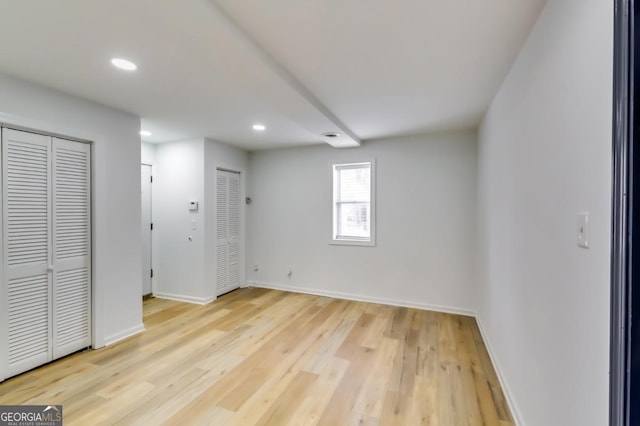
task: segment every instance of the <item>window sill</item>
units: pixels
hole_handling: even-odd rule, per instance
[[[339,240],[331,240],[328,245],[339,245],[356,246],[373,247],[377,246],[375,240],[366,241],[356,240],[350,240],[343,239]]]

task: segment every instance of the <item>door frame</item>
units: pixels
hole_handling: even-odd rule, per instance
[[[146,162],[140,162],[141,166],[146,166],[150,167],[151,183],[150,181],[151,200],[150,205],[151,211],[150,218],[152,224],[153,222],[153,187],[152,183],[153,171],[153,164]],[[150,248],[149,246],[150,254],[150,267],[153,271],[153,251],[154,243],[153,232],[153,228],[150,233]],[[154,280],[152,275],[150,278],[150,287],[151,291],[150,295],[154,297]]]
[[[610,341],[609,424],[613,426],[627,425],[630,421],[629,403],[630,399],[630,332],[631,321],[630,310],[633,270],[632,257],[632,240],[630,232],[634,232],[632,226],[632,193],[634,177],[632,152],[633,142],[633,65],[634,33],[633,12],[634,0],[614,0],[614,59],[613,82],[612,169],[612,217]]]
[[[213,212],[217,212],[217,174],[218,170],[236,173],[240,174],[240,232],[239,239],[240,243],[239,254],[240,271],[239,282],[239,289],[247,286],[245,266],[246,264],[245,259],[246,211],[246,170],[242,167],[237,166],[224,163],[215,163],[213,171],[213,187],[214,191],[213,202]],[[214,300],[217,298],[217,281],[214,280],[213,290]],[[217,262],[214,270],[211,276],[217,277]],[[217,259],[217,245],[214,255],[214,259]],[[214,216],[216,221],[218,216]]]

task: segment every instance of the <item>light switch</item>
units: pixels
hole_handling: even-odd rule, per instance
[[[192,220],[191,227],[192,230],[196,230],[197,228],[197,224],[196,220]]]
[[[577,220],[577,243],[579,247],[585,248],[589,248],[590,224],[589,217],[589,213],[579,213]]]

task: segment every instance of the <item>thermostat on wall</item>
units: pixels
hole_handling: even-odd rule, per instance
[[[198,202],[196,201],[190,201],[189,204],[189,211],[196,212],[198,211]]]

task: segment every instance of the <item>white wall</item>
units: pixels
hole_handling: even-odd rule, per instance
[[[473,311],[472,287],[474,282],[476,207],[476,132],[460,132],[369,142],[356,149],[338,149],[322,146],[256,152],[251,154],[248,194],[254,201],[247,209],[248,223],[247,280],[258,285],[408,305],[467,312]],[[361,161],[375,157],[377,164],[377,247],[363,247],[330,245],[332,226],[332,188],[330,164],[336,162]],[[290,279],[286,276],[289,267],[294,271]],[[259,264],[259,271],[253,271],[253,264]]]
[[[156,144],[147,143],[143,142],[141,145],[141,163],[151,165],[155,164],[156,150]]]
[[[205,202],[206,206],[205,229],[205,285],[212,296],[216,294],[217,251],[216,222],[216,169],[221,168],[232,171],[240,172],[241,192],[241,229],[240,254],[241,270],[240,282],[245,284],[245,252],[247,232],[245,216],[246,212],[244,200],[246,192],[246,186],[249,161],[249,154],[245,151],[213,140],[205,139]]]
[[[549,0],[481,126],[479,158],[479,220],[482,281],[478,293],[478,316],[521,425],[604,425],[608,423],[609,304],[611,177],[612,69],[613,2],[591,0]],[[576,247],[576,215],[581,211],[591,212],[591,247],[587,250]]]
[[[207,303],[215,298],[216,281],[215,198],[215,174],[216,166],[238,171],[246,175],[248,155],[245,151],[207,139],[197,139],[188,141],[157,144],[155,151],[153,195],[154,249],[153,259],[154,271],[154,295],[161,297],[166,297],[198,303]],[[199,202],[199,212],[189,212],[188,203],[191,199]],[[192,229],[194,220],[196,229]]]
[[[0,112],[14,117],[3,116],[3,121],[31,123],[29,127],[61,133],[70,136],[90,138],[96,142],[92,144],[93,219],[92,228],[94,249],[93,254],[93,270],[94,286],[97,290],[98,302],[95,306],[99,326],[95,332],[98,345],[116,340],[142,329],[142,310],[139,290],[141,285],[140,224],[140,159],[139,134],[140,122],[138,117],[48,89],[8,77],[0,75]]]
[[[205,213],[204,192],[204,142],[202,138],[188,141],[159,144],[156,149],[152,203],[154,227],[153,235],[154,243],[153,263],[154,267],[154,294],[161,297],[176,297],[197,302],[205,302],[208,296],[204,283],[204,217]],[[190,212],[188,203],[192,200],[199,201],[199,212]],[[194,220],[196,229],[192,229]]]

